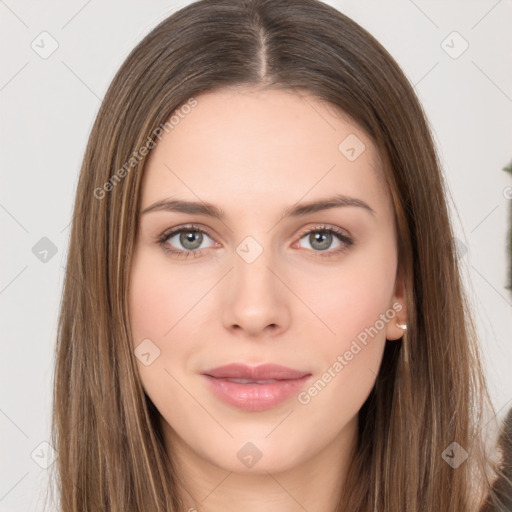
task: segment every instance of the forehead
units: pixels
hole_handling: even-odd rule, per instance
[[[171,130],[164,133],[150,154],[145,167],[143,184],[142,209],[154,201],[175,195],[225,204],[236,199],[246,201],[246,206],[279,203],[305,200],[336,192],[359,197],[377,204],[375,208],[387,209],[389,205],[380,176],[381,164],[378,152],[368,135],[344,113],[306,93],[297,94],[280,90],[257,90],[229,88],[196,95],[196,106],[177,113]]]

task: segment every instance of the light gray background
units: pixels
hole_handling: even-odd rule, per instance
[[[40,511],[48,471],[34,462],[51,463],[51,450],[41,444],[49,439],[52,381],[56,325],[75,188],[86,141],[101,100],[113,76],[128,53],[156,24],[187,2],[127,0],[54,1],[0,0],[0,30],[2,35],[0,83],[2,166],[0,196],[0,219],[3,232],[0,291],[3,332],[1,347],[0,432],[3,448],[0,487],[0,511]],[[512,178],[501,169],[512,160],[512,68],[510,60],[512,45],[512,1],[472,0],[443,2],[439,0],[349,1],[328,2],[368,29],[396,59],[414,85],[429,118],[452,195],[452,216],[462,250],[461,261],[474,307],[494,403],[500,418],[512,404],[512,296],[504,287],[506,283],[506,232],[512,193]],[[46,30],[58,43],[58,49],[44,60],[30,45],[42,46],[40,33]],[[57,253],[42,263],[31,249],[45,236],[57,247]],[[456,30],[470,47],[455,59],[464,42],[452,34]],[[45,39],[44,45],[47,50],[51,40]]]

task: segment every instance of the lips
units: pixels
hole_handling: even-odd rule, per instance
[[[202,373],[216,378],[231,379],[243,379],[251,381],[282,380],[299,379],[310,374],[308,372],[292,369],[284,366],[272,364],[266,364],[254,367],[238,363],[231,364],[219,367],[204,372]]]
[[[209,388],[218,399],[231,406],[248,411],[261,411],[275,407],[300,391],[304,386],[306,381],[311,377],[311,373],[273,364],[267,364],[253,367],[242,364],[235,363],[216,368],[203,372],[203,377],[207,381]]]

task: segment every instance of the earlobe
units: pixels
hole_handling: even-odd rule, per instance
[[[386,339],[391,340],[395,340],[399,339],[403,336],[407,329],[407,325],[405,319],[401,320],[403,314],[401,309],[399,318],[392,319],[388,324],[386,330]]]
[[[388,323],[386,331],[386,338],[389,340],[396,340],[402,337],[407,329],[407,312],[404,281],[400,273],[397,276],[395,287],[395,293],[393,299],[392,308],[395,313],[395,317]]]

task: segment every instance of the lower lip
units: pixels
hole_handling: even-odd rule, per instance
[[[244,384],[229,381],[225,379],[215,378],[208,375],[203,375],[207,380],[213,392],[219,399],[228,404],[237,408],[249,411],[260,411],[273,408],[283,402],[291,396],[297,393],[304,387],[305,381],[309,379],[312,375],[307,375],[299,379],[277,380],[276,382],[263,384],[251,383]]]

